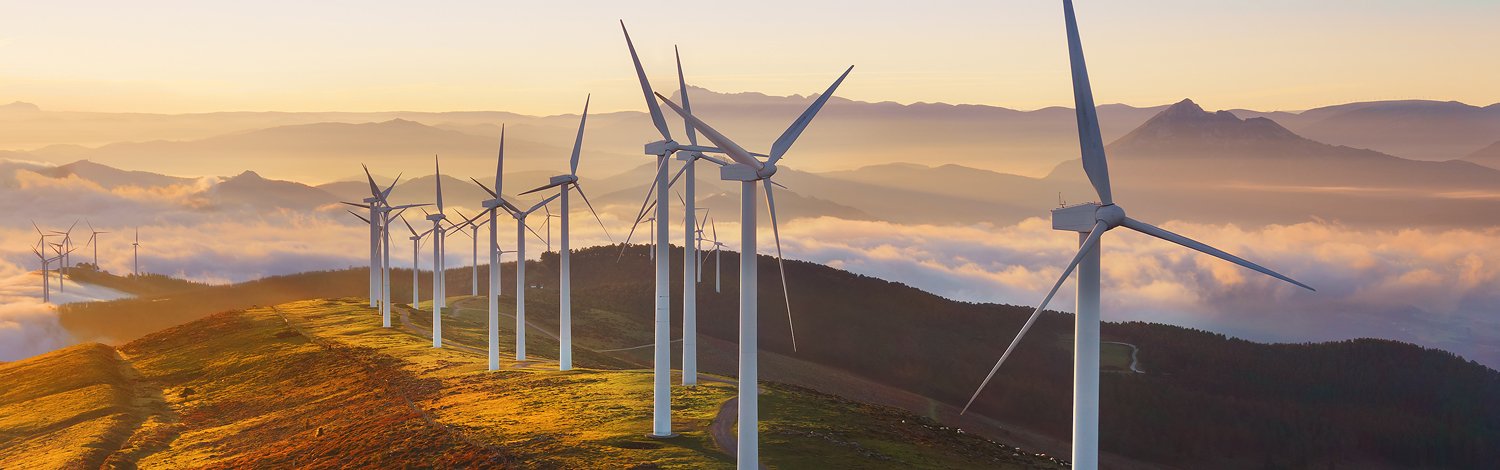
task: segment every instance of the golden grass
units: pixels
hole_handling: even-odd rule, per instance
[[[98,467],[113,450],[117,449],[138,423],[150,412],[135,388],[127,364],[120,360],[113,349],[99,344],[84,344],[56,351],[26,360],[0,365],[0,439],[0,468],[55,468]]]
[[[106,467],[111,468],[317,468],[468,467],[587,468],[730,468],[733,460],[717,449],[707,429],[724,403],[736,393],[726,378],[709,376],[697,387],[673,386],[673,439],[651,439],[651,372],[605,353],[580,351],[579,369],[556,371],[556,344],[539,331],[529,336],[535,360],[515,363],[507,340],[500,370],[490,371],[483,351],[486,318],[478,298],[454,298],[445,319],[447,348],[433,349],[424,334],[429,312],[413,312],[410,328],[381,328],[379,314],[356,298],[304,301],[220,314],[144,337],[121,348],[130,362],[120,360],[113,349],[97,345],[78,347],[23,362],[0,365],[0,375],[16,385],[0,392],[0,455],[20,460],[0,460],[2,468]],[[795,387],[765,384],[762,399],[762,460],[772,468],[1048,468],[1052,463],[935,424],[896,409],[857,403]],[[506,316],[501,338],[513,338],[513,320]]]

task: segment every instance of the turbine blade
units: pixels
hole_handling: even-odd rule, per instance
[[[367,181],[369,185],[372,197],[379,197],[380,191],[366,165],[362,164],[361,165],[367,177]]]
[[[491,197],[498,198],[498,194],[482,183],[478,181],[472,177],[469,178],[480,187],[487,193],[491,195]]]
[[[770,217],[777,253],[777,261],[784,293],[784,301],[786,305],[789,330],[794,351],[797,352],[797,345],[794,325],[790,303],[788,287],[779,235],[779,229],[777,215],[773,195],[773,189],[768,178],[763,185],[766,195],[766,200]]]
[[[354,203],[351,202],[339,201],[343,204],[366,209],[370,208],[370,205]]]
[[[674,47],[674,54],[676,61],[681,97],[684,109],[691,115],[691,107],[680,58],[680,53],[675,45]],[[694,128],[685,121],[685,130],[692,145],[697,145],[697,136]]]
[[[676,186],[674,185],[678,180],[684,174],[687,167],[685,164],[673,177],[669,182],[668,187]],[[679,200],[681,197],[679,193]]]
[[[712,162],[721,166],[725,166],[730,163],[718,158],[706,155],[702,155],[700,154],[699,158]]]
[[[574,187],[578,192],[589,210],[601,227],[610,243],[614,243],[611,235],[599,215],[592,206],[591,203],[580,185],[575,182]]]
[[[398,175],[388,187],[380,193],[379,197],[382,203],[387,203],[386,199],[402,177],[405,173],[398,173]]]
[[[1100,238],[1107,229],[1105,222],[1099,221],[1094,226],[1085,240],[1080,246],[1079,251],[1067,266],[1057,281],[1043,300],[1030,316],[1002,355],[979,386],[961,411],[961,416],[972,405],[982,391],[992,379],[998,370],[1029,330],[1062,285],[1074,271],[1083,258],[1093,247],[1097,246]]]
[[[437,154],[434,156],[435,166],[436,192],[436,202],[438,213],[443,215],[444,209],[441,186],[442,177]]]
[[[524,223],[524,220],[520,223],[540,242],[546,243],[546,240],[528,225]]]
[[[400,217],[401,220],[406,226],[412,234],[413,236],[417,236],[417,230],[416,232],[414,228],[404,217]]]
[[[505,131],[505,124],[502,122],[502,130],[500,136],[500,140],[497,161],[497,167],[494,184],[493,192],[486,188],[486,191],[490,192],[492,196],[497,198],[502,189],[503,159],[504,153]],[[482,183],[480,186],[483,187]]]
[[[1096,110],[1089,80],[1073,7],[1071,0],[1064,0],[1066,30],[1075,103],[1075,111],[1081,150],[1082,164],[1087,177],[1096,190],[1101,202],[1107,205],[1113,203],[1107,162]]]
[[[700,131],[712,142],[734,160],[739,163],[747,165],[758,170],[763,167],[762,163],[754,158],[743,148],[720,133],[704,122],[679,107],[664,96],[658,93],[657,97],[659,98],[677,113],[683,117],[685,121]]]
[[[671,140],[669,129],[659,106],[653,98],[654,93],[645,73],[624,23],[622,19],[621,24],[638,79],[648,106],[652,121],[664,140]]]
[[[372,223],[371,222],[370,220],[352,211],[346,210],[346,212],[347,212],[363,221],[368,224]]]
[[[584,110],[581,116],[580,123],[571,157],[570,165],[570,174],[576,176],[579,164],[580,155],[588,112],[589,102],[591,99],[591,93],[586,99]]]
[[[792,145],[832,95],[836,89],[852,70],[852,64],[839,78],[800,115],[776,141],[772,146],[767,163],[774,165]]]
[[[541,186],[518,194],[518,195],[525,195],[566,184],[565,182],[563,183],[553,183]]]
[[[1122,225],[1133,230],[1187,247],[1247,268],[1311,291],[1317,291],[1314,288],[1276,272],[1208,245],[1138,220],[1126,217]]]

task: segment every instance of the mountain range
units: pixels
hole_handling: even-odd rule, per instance
[[[263,162],[254,169],[270,177],[324,183],[331,176],[349,174],[337,166],[351,159],[408,168],[414,158],[439,152],[451,161],[454,171],[478,172],[492,151],[501,123],[508,124],[518,170],[561,168],[577,124],[577,115],[530,116],[494,111],[432,113],[414,112],[338,113],[229,112],[178,115],[49,111],[26,103],[0,109],[0,148],[56,163],[80,159],[143,170],[195,175],[231,174],[243,169],[229,155],[252,157]],[[954,164],[1038,178],[1077,154],[1073,112],[1064,106],[1022,111],[993,106],[853,101],[835,97],[787,162],[815,171],[844,170],[885,163]],[[1500,104],[1481,107],[1453,102],[1410,100],[1343,104],[1297,112],[1231,110],[1241,118],[1265,117],[1298,134],[1319,142],[1372,150],[1409,159],[1433,161],[1460,159],[1496,141],[1500,133]],[[758,93],[723,93],[690,88],[698,113],[749,148],[764,148],[810,100],[810,96],[770,96]],[[655,134],[644,112],[594,113],[584,147],[588,170],[614,174],[647,160],[637,152]],[[1169,106],[1136,107],[1114,104],[1099,106],[1103,137],[1109,142],[1126,134]],[[434,129],[419,129],[406,123],[418,123]],[[681,139],[680,125],[670,123]]]

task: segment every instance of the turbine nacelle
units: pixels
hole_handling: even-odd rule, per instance
[[[1052,210],[1053,226],[1055,230],[1087,233],[1093,230],[1095,224],[1101,222],[1105,224],[1106,230],[1124,225],[1128,218],[1123,208],[1114,204],[1103,204],[1092,202]]]
[[[445,214],[440,213],[436,213],[434,214],[430,214],[426,216],[426,220],[437,222],[437,221],[446,220]]]
[[[754,168],[748,165],[739,163],[733,163],[721,167],[720,171],[722,180],[747,182],[767,179],[776,173],[777,169],[776,165],[765,165],[759,169]]]
[[[551,177],[549,183],[550,186],[557,186],[565,184],[576,183],[579,178],[575,175],[570,174],[566,175],[560,175]]]

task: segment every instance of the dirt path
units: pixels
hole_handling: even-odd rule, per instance
[[[1116,344],[1130,347],[1132,351],[1131,360],[1129,367],[1132,372],[1137,373],[1146,373],[1139,366],[1139,362],[1138,358],[1139,348],[1135,345],[1128,343],[1110,341],[1112,342],[1103,342],[1106,344]]]

